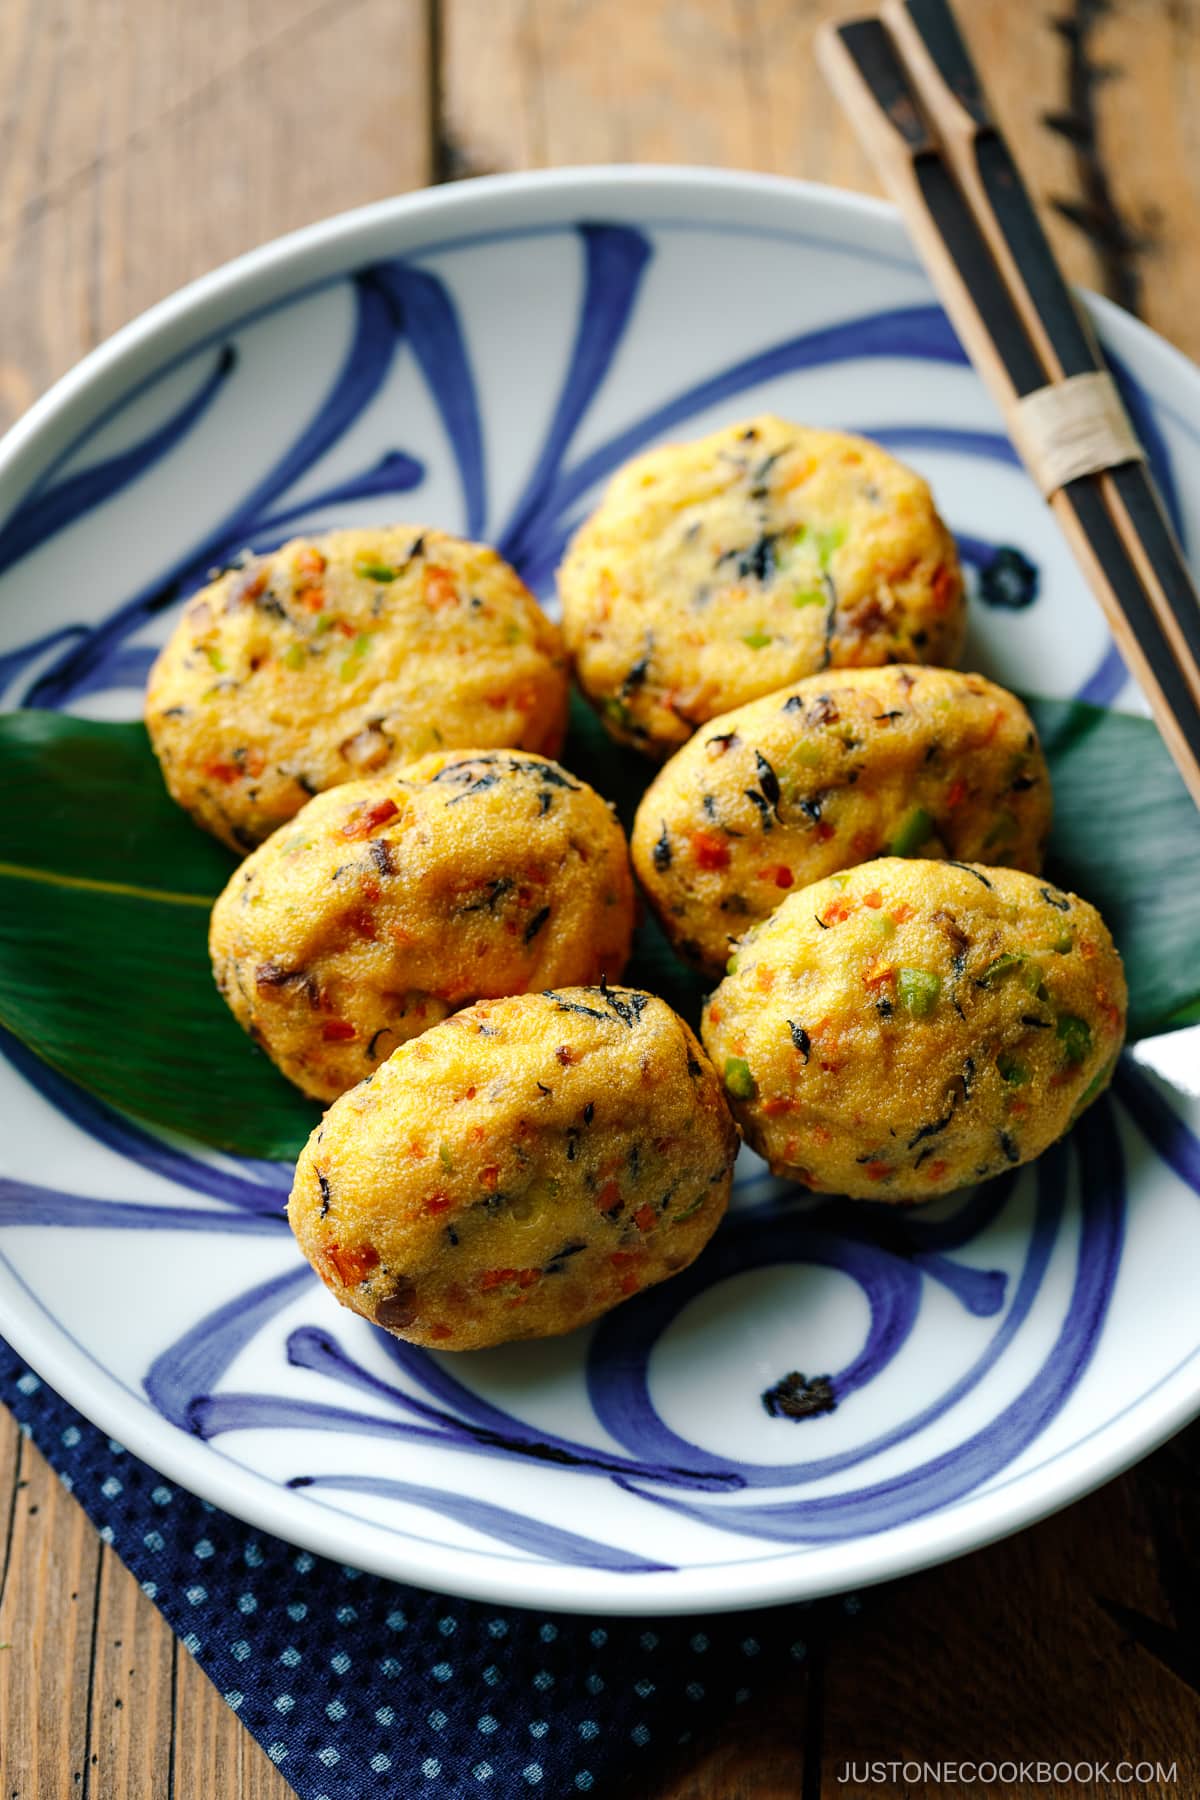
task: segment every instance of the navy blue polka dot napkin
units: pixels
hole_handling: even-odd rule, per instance
[[[494,1608],[404,1587],[302,1551],[246,1526],[162,1478],[91,1425],[47,1386],[0,1339],[0,1396],[228,1702],[303,1800],[455,1800],[467,1796],[596,1796],[633,1781],[633,1792],[648,1792],[656,1757],[729,1716],[788,1661],[805,1656],[803,1612],[797,1608],[679,1619],[603,1619]]]

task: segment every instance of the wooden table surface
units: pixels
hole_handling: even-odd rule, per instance
[[[578,162],[675,161],[771,170],[868,189],[875,183],[812,64],[811,33],[831,0],[263,0],[0,0],[0,425],[17,416],[51,381],[126,320],[188,279],[276,234],[361,202],[480,172]],[[809,1615],[812,1657],[680,1763],[638,1783],[639,1800],[810,1800],[852,1792],[922,1797],[944,1791],[925,1778],[847,1785],[845,1761],[1150,1758],[1178,1772],[1121,1789],[1131,1795],[1200,1796],[1200,1435],[1193,1429],[1126,1477],[1014,1540],[868,1595],[857,1616],[830,1604]],[[7,1415],[0,1419],[0,1800],[286,1800],[290,1790]],[[1117,298],[1200,358],[1200,0],[959,0],[968,33],[1071,275]],[[1004,1794],[1066,1796],[1110,1789],[1016,1781]]]

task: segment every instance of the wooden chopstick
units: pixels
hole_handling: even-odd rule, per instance
[[[986,96],[948,0],[882,0],[881,13],[960,186],[966,196],[1051,380],[1060,381],[1075,374],[1109,370],[1099,342],[1064,278],[1010,150],[991,113]],[[1097,476],[1108,509],[1137,566],[1189,685],[1200,698],[1200,600],[1154,481],[1144,463],[1128,463]]]
[[[1059,272],[1025,190],[1012,182],[989,144],[1002,144],[947,8],[936,0],[912,0],[907,8],[888,0],[897,22],[895,38],[878,17],[820,28],[817,47],[823,67],[904,218],[967,352],[1014,429],[1019,400],[1066,376],[1105,368],[1098,346]],[[1198,607],[1195,590],[1143,464],[1131,463],[1117,470],[1071,479],[1053,493],[1050,505],[1150,706],[1192,796],[1200,807],[1200,655],[1193,655],[1190,608]],[[936,132],[916,79],[901,53],[914,36],[921,47],[920,64],[948,136]],[[1005,191],[993,207],[996,185]],[[960,146],[954,160],[950,137]]]

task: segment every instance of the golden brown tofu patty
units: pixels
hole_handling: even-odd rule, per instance
[[[473,999],[619,976],[628,956],[634,916],[633,886],[624,835],[607,802],[552,761],[508,750],[446,753],[424,758],[395,774],[342,785],[314,799],[237,869],[213,909],[210,946],[217,985],[239,1021],[295,1085],[317,1099],[331,1099],[372,1072],[397,1047]]]
[[[476,1004],[399,1048],[376,1074],[334,1103],[299,1158],[288,1217],[303,1250],[337,1300],[403,1338],[441,1349],[468,1349],[569,1331],[691,1264],[712,1235],[727,1205],[738,1139],[719,1082],[689,1028],[656,996],[614,988],[579,987]]]
[[[879,665],[897,661],[951,665],[961,648],[966,612],[957,554],[924,480],[868,440],[764,416],[693,442],[658,447],[624,466],[572,543],[558,575],[565,636],[579,680],[613,736],[661,758],[708,720],[827,667]]]
[[[885,858],[830,877],[794,894],[741,942],[730,974],[706,1004],[702,1035],[747,1139],[777,1172],[816,1189],[883,1201],[919,1201],[985,1178],[1040,1154],[1107,1084],[1123,1039],[1127,996],[1121,960],[1095,908],[1028,873],[980,865]]]
[[[828,671],[711,721],[667,763],[644,794],[631,839],[635,870],[657,915],[678,952],[713,976],[719,976],[737,939],[779,905],[789,891],[883,854],[975,860],[1038,871],[1053,807],[1047,769],[1029,714],[1014,696],[977,675],[904,664],[880,669]]]
[[[313,794],[444,748],[514,746],[554,756],[564,739],[568,692],[565,653],[558,633],[513,570],[492,549],[428,529],[397,527],[336,531],[315,539],[297,539],[222,574],[191,600],[152,669],[145,705],[146,724],[171,795],[203,826],[237,850],[249,850],[297,812]]]

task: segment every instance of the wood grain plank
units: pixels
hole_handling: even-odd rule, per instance
[[[856,1629],[844,1632],[830,1651],[821,1796],[889,1793],[889,1786],[860,1780],[864,1763],[908,1761],[916,1765],[987,1758],[1073,1763],[1130,1757],[1179,1763],[1184,1786],[1149,1779],[1128,1790],[1152,1800],[1184,1793],[1200,1764],[1200,1694],[1165,1669],[1108,1610],[1113,1600],[1156,1619],[1171,1618],[1139,1483],[1147,1477],[1136,1471],[1033,1529],[982,1552],[867,1596]],[[1040,1787],[1030,1780],[1004,1786],[1004,1793],[1071,1800],[1106,1789],[1069,1780]],[[946,1786],[916,1773],[898,1784],[908,1800],[938,1800]],[[860,1783],[846,1784],[845,1764],[859,1765]],[[1200,1548],[1193,1508],[1192,1555]],[[1160,1452],[1149,1468],[1158,1471],[1167,1452]]]
[[[134,314],[191,278],[270,237],[341,209],[423,184],[431,167],[429,41],[424,0],[272,1],[262,10],[220,0],[219,18],[230,15],[229,43],[204,8],[180,8],[171,0],[111,0],[101,10],[102,81],[91,49],[95,7],[86,0],[15,0],[15,28],[0,39],[0,426],[22,411],[52,379]]]
[[[91,1787],[96,1796],[155,1796],[168,1794],[171,1757],[173,1640],[156,1608],[112,1550],[104,1547],[100,1568],[96,1635],[92,1665],[89,1758],[93,1758]]]
[[[1132,270],[1138,310],[1147,321],[1192,356],[1200,356],[1200,323],[1194,299],[1200,280],[1200,117],[1195,102],[1200,71],[1200,7],[1195,0],[1126,0],[1106,11],[1075,5],[1091,21],[1084,46],[1087,63],[1095,71],[1090,84],[1094,110],[1095,144],[1090,147],[1107,179],[1116,215],[1099,223],[1118,259]]]
[[[290,1800],[293,1791],[253,1738],[246,1732],[231,1709],[183,1645],[175,1643],[175,1725],[172,1800],[228,1800],[233,1795],[242,1800]]]
[[[9,1646],[0,1656],[0,1792],[24,1800],[102,1799],[92,1783],[94,1768],[88,1748],[88,1712],[102,1545],[93,1527],[31,1442],[24,1442],[16,1490],[7,1578],[0,1607],[0,1641]]]

